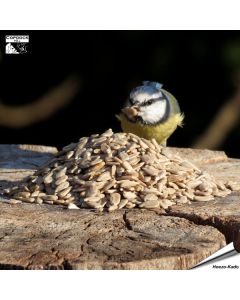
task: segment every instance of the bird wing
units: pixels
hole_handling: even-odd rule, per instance
[[[162,88],[163,93],[167,96],[170,102],[171,111],[171,115],[178,114],[176,113],[181,113],[181,111],[177,100],[172,94],[167,91],[163,89]]]

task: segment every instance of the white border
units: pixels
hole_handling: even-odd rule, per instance
[[[215,272],[191,271],[4,271],[0,272],[1,280],[1,299],[22,299],[26,300],[39,299],[102,299],[106,300],[141,299],[182,299],[186,300],[199,299],[234,299],[238,296],[239,276],[235,271],[225,272],[221,270],[216,270]]]
[[[66,1],[60,0],[44,0],[40,1],[24,0],[5,0],[1,2],[1,8],[0,29],[8,30],[45,29],[96,29],[100,30],[105,29],[140,29],[144,30],[149,29],[153,30],[160,29],[231,29],[240,29],[239,11],[240,2],[237,0],[230,0],[226,1],[220,0],[114,0],[70,0]]]
[[[0,30],[59,29],[112,29],[139,29],[143,30],[150,29],[154,30],[173,29],[240,29],[239,6],[239,1],[230,0],[226,1],[218,0],[169,0],[165,1],[155,0],[123,0],[119,1],[109,0],[82,0],[54,1],[44,0],[40,1],[24,0],[18,1],[1,1]],[[219,299],[234,298],[238,295],[239,275],[233,270],[216,270],[209,272],[196,269],[191,271],[0,271],[1,299],[78,299],[174,299],[201,299],[206,298]]]

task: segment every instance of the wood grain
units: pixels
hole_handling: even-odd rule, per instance
[[[135,209],[115,211],[110,213],[98,213],[88,209],[74,210],[66,210],[59,206],[28,204],[7,204],[4,197],[0,195],[0,269],[189,269],[228,243],[234,241],[235,245],[239,245],[240,213],[240,193],[234,193],[224,198],[216,198],[212,201],[203,203],[193,203],[189,205],[174,206],[167,210],[155,211]],[[51,158],[58,149],[52,147],[25,145],[0,145],[0,194],[3,189],[16,183],[30,175],[42,164]],[[240,160],[228,158],[224,152],[217,151],[171,148],[171,151],[189,159],[203,169],[222,180],[234,180],[240,183]]]

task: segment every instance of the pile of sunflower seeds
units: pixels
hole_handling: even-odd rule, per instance
[[[234,183],[217,183],[214,177],[202,171],[190,162],[176,155],[172,155],[168,148],[159,146],[155,139],[147,140],[130,133],[114,133],[109,129],[101,135],[97,134],[81,138],[78,143],[73,143],[65,147],[50,161],[39,169],[34,175],[29,177],[25,186],[15,187],[8,194],[17,201],[41,204],[42,203],[66,205],[70,208],[93,208],[101,211],[105,209],[112,211],[117,209],[138,207],[152,209],[161,208],[165,209],[173,205],[187,203],[194,201],[208,201],[213,200],[215,196],[223,197],[231,193],[231,191],[237,189]]]

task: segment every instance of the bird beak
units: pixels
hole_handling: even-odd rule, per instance
[[[122,109],[122,112],[128,116],[128,117],[133,119],[133,118],[137,116],[139,112],[139,107],[137,106],[133,106],[129,107],[126,107]]]

